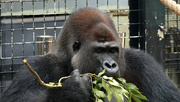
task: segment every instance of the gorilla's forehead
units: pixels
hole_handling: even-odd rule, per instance
[[[117,33],[114,26],[112,21],[111,20],[107,15],[100,11],[95,9],[89,8],[85,8],[87,9],[84,9],[74,13],[70,18],[68,24],[72,26],[71,27],[69,26],[75,35],[78,39],[85,40],[87,39],[91,40],[95,40],[101,42],[111,41],[116,40],[117,36],[116,37]]]
[[[102,22],[104,22],[110,26],[112,25],[112,23],[109,17],[104,13],[96,9],[91,8],[87,8],[85,9],[79,10],[79,11],[74,13],[70,18],[71,20],[70,22],[74,24],[80,24],[81,26],[85,26],[90,24],[91,25],[95,23]]]
[[[113,30],[108,26],[104,23],[100,23],[96,24],[92,29],[89,30],[91,30],[90,33],[87,33],[91,35],[88,35],[92,37],[92,40],[95,40],[99,42],[115,41],[117,40],[117,37],[115,35],[117,34],[115,30]]]
[[[103,42],[91,41],[91,45],[89,46],[100,47],[119,47],[118,43],[115,41]]]

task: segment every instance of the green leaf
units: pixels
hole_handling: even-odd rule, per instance
[[[96,84],[97,84],[97,81],[95,80],[91,83]]]
[[[108,91],[107,96],[108,100],[111,101],[112,97],[112,91]]]
[[[97,83],[99,80],[99,78],[95,78],[97,79],[93,81],[93,84],[97,84]]]
[[[140,99],[132,95],[133,100],[137,102],[142,102]]]
[[[104,92],[97,89],[93,89],[94,94],[99,98],[105,98],[106,96]]]
[[[104,102],[100,99],[99,98],[97,102]]]
[[[107,97],[110,102],[112,98],[112,91],[109,84],[106,83],[105,80],[102,79],[102,85],[104,89],[105,89],[107,93]]]
[[[92,92],[94,95],[94,90],[95,90],[92,86]]]
[[[127,102],[131,102],[131,95],[129,93],[126,98],[126,100]]]
[[[137,86],[131,83],[125,83],[125,86],[126,88],[131,90],[132,89],[139,89],[136,87]]]
[[[116,102],[123,102],[124,101],[123,92],[121,88],[114,86],[113,89],[113,95],[116,100]]]
[[[124,102],[123,97],[123,95],[122,94],[114,93],[113,92],[114,99],[115,97],[116,102]]]
[[[105,75],[104,74],[103,78],[109,80],[113,80],[113,77],[108,77]]]
[[[115,86],[111,86],[113,90],[113,95],[115,98],[117,102],[123,102],[124,100],[124,96],[128,97],[129,93],[129,92],[122,87],[120,85],[119,87]],[[127,97],[127,99],[128,99],[128,98]]]
[[[130,98],[129,92],[127,92],[123,94],[127,100],[128,99]]]
[[[98,74],[98,78],[99,77],[103,74],[104,74],[106,70],[104,69],[103,71]]]
[[[145,100],[149,100],[137,90],[136,89],[132,89],[131,92],[132,96],[135,97]]]
[[[125,83],[126,83],[126,80],[123,78],[117,78],[120,82]]]
[[[111,85],[115,86],[120,87],[120,84],[114,79],[108,81],[110,85]]]
[[[102,83],[99,83],[95,85],[95,88],[100,90],[102,87]]]

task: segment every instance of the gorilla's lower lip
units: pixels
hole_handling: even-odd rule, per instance
[[[109,68],[105,70],[107,71],[106,72],[110,73],[111,74],[117,73],[118,72],[118,68],[110,68],[112,69]]]
[[[118,70],[120,69],[116,68],[118,69],[107,70],[107,68],[104,74],[102,74],[102,76],[105,75],[109,77],[118,78],[119,77]],[[101,67],[101,69],[100,67],[101,71],[99,73],[103,71],[105,69]]]

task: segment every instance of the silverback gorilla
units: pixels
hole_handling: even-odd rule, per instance
[[[108,15],[96,9],[90,8],[83,8],[78,11],[74,12],[68,19],[65,23],[61,32],[57,40],[54,49],[46,55],[39,57],[33,57],[28,59],[29,63],[32,67],[40,76],[46,83],[50,82],[54,82],[58,81],[60,77],[71,75],[73,76],[63,81],[63,87],[50,89],[41,86],[33,74],[27,70],[24,65],[23,70],[19,73],[10,86],[1,96],[1,102],[89,102],[94,101],[90,98],[91,96],[91,88],[88,75],[80,76],[80,72],[82,74],[89,72],[90,73],[98,73],[105,69],[106,69],[106,75],[114,77],[121,77],[125,78],[128,82],[136,84],[140,91],[148,98],[150,102],[180,102],[180,93],[178,89],[165,74],[161,66],[149,55],[137,50],[131,49],[126,49],[122,48],[117,32],[114,25],[112,21]]]

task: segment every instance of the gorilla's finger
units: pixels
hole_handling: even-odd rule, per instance
[[[77,81],[81,80],[80,79],[80,74],[78,69],[75,69],[72,73],[72,78],[73,78]]]
[[[84,81],[90,83],[90,76],[88,74],[84,74],[82,78]]]
[[[87,89],[88,90],[92,89],[91,88],[91,83],[90,76],[87,74],[85,74],[84,76],[83,74],[82,81]]]
[[[72,73],[71,72],[72,76],[79,76],[80,74],[78,69],[75,69]]]

